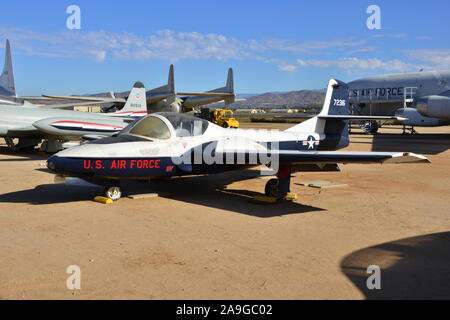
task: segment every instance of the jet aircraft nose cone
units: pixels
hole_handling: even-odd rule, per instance
[[[47,162],[47,168],[50,170],[54,172],[58,172],[60,168],[61,160],[62,160],[61,157],[54,155],[48,159]]]

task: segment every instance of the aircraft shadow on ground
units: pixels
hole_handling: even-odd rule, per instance
[[[249,215],[261,218],[267,218],[292,214],[310,213],[325,210],[323,209],[310,206],[306,206],[296,202],[285,202],[274,204],[263,204],[253,201],[253,196],[262,194],[263,190],[257,192],[246,190],[231,189],[227,186],[235,182],[240,182],[253,179],[260,177],[260,171],[256,170],[247,170],[213,175],[184,177],[150,183],[149,185],[142,187],[142,183],[131,182],[126,188],[130,193],[154,192],[158,193],[160,197],[208,207],[223,210]]]
[[[324,211],[324,209],[308,206],[295,202],[285,202],[274,204],[262,204],[252,201],[253,195],[260,195],[262,193],[245,190],[230,189],[226,186],[234,182],[253,179],[259,176],[259,170],[248,170],[231,173],[206,176],[197,176],[177,178],[152,182],[127,181],[123,183],[124,195],[148,193],[154,192],[165,198],[208,207],[223,210],[264,218],[294,214],[308,213],[320,211]],[[28,203],[36,205],[41,205],[57,203],[65,203],[90,200],[102,193],[102,188],[79,185],[50,184],[39,186],[33,189],[18,191],[6,194],[0,195],[0,202],[17,203]],[[135,201],[152,201],[152,198]]]
[[[36,205],[40,205],[75,202],[86,200],[91,200],[95,195],[100,195],[101,189],[96,187],[77,186],[73,186],[61,184],[50,184],[46,185],[41,185],[36,187],[36,188],[8,193],[0,195],[0,203],[26,203]]]
[[[450,299],[450,232],[445,232],[404,239],[360,250],[345,257],[341,263],[341,270],[368,299]],[[372,265],[378,265],[381,269],[381,290],[369,290],[366,283],[369,276],[366,269]]]
[[[411,135],[389,134],[377,134],[373,136],[372,151],[404,152],[412,152],[422,154],[435,155],[447,151],[450,147],[450,134],[423,134]]]
[[[6,147],[0,147],[0,154],[3,155],[15,157],[13,158],[0,159],[0,163],[5,162],[29,161],[37,160],[41,160],[46,161],[50,156],[50,155],[42,152],[34,151],[27,151],[15,152],[10,150]]]

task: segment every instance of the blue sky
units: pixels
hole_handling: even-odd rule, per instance
[[[450,41],[448,36],[450,3],[445,0],[412,1],[400,0],[376,0],[314,1],[308,0],[258,1],[248,0],[206,1],[202,0],[168,1],[105,1],[60,0],[18,1],[3,2],[0,24],[0,39],[2,49],[6,38],[11,39],[17,88],[20,95],[39,95],[43,93],[68,94],[127,90],[137,80],[143,81],[148,89],[161,85],[166,81],[170,62],[175,64],[176,87],[180,91],[204,91],[224,85],[227,67],[234,67],[236,91],[240,93],[255,93],[323,88],[331,77],[347,81],[374,74],[415,71],[421,68],[428,70],[450,69]],[[382,30],[369,30],[365,24],[369,15],[365,12],[369,5],[378,5],[381,9]],[[81,8],[81,30],[68,30],[66,8],[73,3]]]

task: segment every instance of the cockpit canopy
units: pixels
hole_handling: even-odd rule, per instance
[[[155,139],[170,139],[173,132],[176,137],[183,137],[200,136],[206,131],[209,125],[209,122],[203,119],[191,115],[176,113],[162,112],[149,115],[134,122],[127,127],[122,133],[125,133],[137,135]]]

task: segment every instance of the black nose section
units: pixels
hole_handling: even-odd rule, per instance
[[[56,172],[57,168],[58,158],[60,157],[55,156],[51,156],[47,161],[47,168],[52,171]]]

